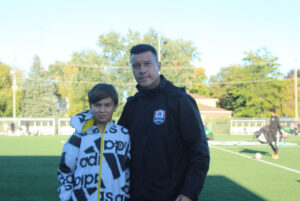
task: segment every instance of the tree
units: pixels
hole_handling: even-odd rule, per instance
[[[4,117],[7,116],[11,116],[12,114],[12,81],[10,71],[10,66],[4,64],[0,64],[1,71],[0,72],[0,97],[1,95],[0,104],[0,116]]]
[[[284,92],[285,100],[284,102],[280,102],[282,113],[283,114],[286,116],[291,117],[295,117],[295,95],[294,72],[295,74],[294,70],[292,70],[288,72],[284,80],[286,85],[285,88]],[[299,83],[300,73],[299,69],[298,71],[297,69],[297,82]],[[300,93],[299,87],[297,87],[298,93],[299,95]],[[300,108],[299,106],[298,109],[298,113],[299,115]],[[298,99],[298,106],[299,104],[299,97]],[[297,85],[299,86],[299,84]]]
[[[106,65],[111,67],[113,74],[113,80],[117,80],[113,84],[117,86],[120,95],[121,104],[117,112],[119,115],[123,107],[122,107],[125,102],[125,97],[133,94],[135,90],[135,83],[132,76],[129,51],[131,47],[139,43],[145,43],[150,44],[158,50],[158,33],[151,29],[142,36],[140,33],[129,30],[127,35],[123,36],[115,32],[111,32],[105,35],[100,35],[98,43],[100,50],[100,56]],[[194,60],[199,59],[197,50],[191,41],[175,40],[168,39],[167,37],[161,36],[161,58],[162,68],[161,72],[171,81],[175,84],[181,86],[186,86],[189,90],[191,87],[194,71],[194,66],[191,64]]]
[[[191,93],[198,94],[204,96],[209,96],[210,94],[210,92],[208,87],[204,82],[206,81],[207,77],[205,74],[205,72],[204,68],[200,68],[195,68],[194,76],[192,80],[192,87],[190,91]]]
[[[120,103],[115,116],[120,116],[127,97],[131,95],[135,92],[135,87],[136,83],[133,78],[130,62],[130,55],[129,51],[131,47],[139,43],[147,43],[152,45],[158,50],[158,34],[151,28],[146,34],[142,35],[140,33],[129,30],[127,34],[123,36],[115,32],[110,32],[99,36],[98,45],[100,51],[91,50],[74,53],[71,60],[65,63],[61,62],[57,62],[49,66],[49,70],[52,78],[55,82],[57,89],[57,95],[67,102],[68,108],[67,115],[73,115],[83,110],[88,109],[87,91],[94,85],[99,82],[103,82],[112,84],[118,89]],[[194,68],[192,64],[193,60],[198,58],[198,54],[192,42],[188,41],[178,40],[174,41],[162,36],[161,50],[162,66],[162,73],[169,79],[178,85],[191,87],[191,83],[194,75]]]
[[[112,81],[108,75],[111,73],[106,72],[103,62],[97,52],[90,50],[89,51],[75,52],[72,57],[70,61],[66,63],[58,62],[49,66],[49,69],[52,79],[55,80],[55,84],[57,89],[57,95],[66,101],[67,111],[68,115],[73,116],[81,111],[89,109],[88,98],[87,94],[89,90],[96,84],[100,82],[104,82],[111,83]]]
[[[43,69],[41,65],[40,58],[36,55],[34,58],[34,62],[32,66],[30,71],[29,76],[25,81],[24,86],[24,97],[22,105],[22,116],[27,117],[52,117],[56,115],[58,108],[57,98],[55,95],[55,90],[53,82],[50,79],[48,72]]]
[[[179,86],[185,86],[189,91],[192,85],[190,85],[193,79],[194,72],[195,66],[191,65],[193,61],[200,60],[199,55],[195,46],[191,41],[185,41],[181,39],[176,40],[172,40],[162,36],[161,53],[161,57],[162,69],[161,71],[166,77],[168,79],[176,85]]]
[[[279,79],[283,76],[278,71],[279,64],[277,62],[278,58],[273,56],[265,49],[260,49],[255,52],[251,51],[249,52],[245,52],[245,57],[243,58],[244,64],[242,65],[234,65],[221,69],[221,72],[216,76],[211,78],[211,81],[218,81],[214,84],[212,84],[212,92],[214,97],[218,97],[220,101],[219,105],[224,108],[232,110],[235,117],[265,117],[269,116],[269,108],[274,107],[280,108],[280,103],[285,100],[283,93],[285,86],[284,82]],[[277,112],[280,116],[281,111]]]
[[[291,117],[295,117],[295,97],[294,84],[294,80],[292,79],[284,79],[286,85],[284,90],[283,91],[284,97],[285,95],[285,100],[283,101],[279,101],[280,109],[281,110],[283,115],[286,116]],[[298,94],[300,94],[299,88],[298,90]],[[298,108],[298,113],[299,115],[299,110],[300,108]],[[298,100],[298,106],[299,104],[299,98]]]
[[[210,79],[210,90],[212,94],[213,97],[217,97],[220,101],[219,106],[225,109],[233,111],[234,109],[234,104],[236,100],[239,96],[234,93],[235,88],[234,84],[238,79],[242,79],[238,76],[241,76],[243,70],[242,66],[238,65],[234,65],[230,66],[221,68],[220,72],[215,76],[211,76]]]
[[[290,70],[285,77],[286,79],[293,78],[294,78],[295,71],[294,70]],[[300,72],[297,68],[297,78],[300,78]]]
[[[0,98],[1,96],[0,103],[0,116],[3,117],[12,117],[13,110],[12,97],[12,84],[13,80],[11,72],[12,72],[12,67],[3,63],[0,62],[0,70],[1,68],[0,75]],[[22,97],[22,87],[18,87],[16,93],[16,115],[18,116],[20,113],[20,105]],[[22,73],[17,68],[16,71],[16,80],[21,82],[22,78]],[[16,83],[20,85],[20,82]]]

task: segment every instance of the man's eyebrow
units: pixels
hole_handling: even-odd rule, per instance
[[[152,63],[152,60],[150,59],[143,61],[133,61],[132,64],[133,65],[144,63]]]
[[[140,63],[138,62],[133,62],[132,65],[140,65]]]

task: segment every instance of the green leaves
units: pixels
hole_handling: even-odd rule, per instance
[[[191,85],[194,74],[194,66],[191,64],[193,60],[197,59],[198,54],[192,42],[181,40],[172,40],[162,36],[160,41],[158,34],[154,29],[150,29],[146,34],[142,35],[138,32],[131,31],[130,29],[124,37],[114,31],[104,35],[100,35],[98,42],[98,46],[100,49],[100,58],[102,58],[105,66],[107,67],[106,73],[110,72],[109,77],[111,78],[112,82],[118,89],[120,96],[121,103],[116,115],[120,114],[122,110],[127,96],[133,95],[136,83],[132,75],[130,60],[130,52],[131,47],[137,44],[142,43],[150,44],[155,47],[158,52],[159,48],[159,40],[160,42],[162,68],[161,73],[165,75],[168,79],[177,85],[182,86],[187,86],[188,90],[193,86]]]
[[[194,77],[193,75],[192,82],[192,87],[190,91],[191,93],[198,94],[200,95],[209,97],[210,96],[210,92],[208,87],[205,83],[205,82],[207,78],[205,74],[204,68],[195,68]]]
[[[53,81],[51,80],[48,72],[44,70],[40,64],[40,60],[38,56],[35,56],[34,60],[33,65],[29,74],[29,76],[25,81],[23,86],[24,92],[22,103],[22,117],[53,117],[57,115],[58,109],[58,100],[55,94],[56,91],[54,85]]]
[[[13,80],[12,71],[12,67],[8,65],[4,64],[0,62],[0,113],[0,117],[11,117],[13,112],[12,111],[12,93],[12,86]],[[20,71],[16,69],[16,75],[17,85],[19,85],[16,91],[16,109],[17,117],[20,113],[20,105],[22,98],[22,88],[20,84],[20,81],[22,81],[22,75]]]
[[[243,58],[244,64],[240,65],[235,65],[224,68],[215,76],[211,78],[212,85],[212,93],[214,97],[220,97],[220,106],[224,108],[232,110],[235,117],[264,117],[269,116],[268,108],[275,107],[280,108],[280,104],[282,104],[285,98],[283,94],[285,87],[285,83],[280,79],[282,76],[278,70],[279,65],[277,62],[278,58],[273,56],[265,49],[260,49],[255,52],[251,51],[249,52],[245,52],[245,57]]]

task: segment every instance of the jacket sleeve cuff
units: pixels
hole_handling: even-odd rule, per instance
[[[201,192],[203,188],[204,183],[207,173],[208,169],[206,170],[202,170],[198,173],[200,173],[199,177],[192,176],[188,176],[187,174],[183,188],[181,189],[181,193],[186,196],[193,200],[194,201],[198,200],[198,196],[199,197]]]

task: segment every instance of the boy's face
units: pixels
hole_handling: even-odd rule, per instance
[[[275,113],[270,111],[271,116],[275,116],[276,114]]]
[[[107,123],[111,121],[113,113],[116,111],[117,107],[117,105],[115,105],[112,98],[111,97],[107,97],[107,98],[102,99],[95,103],[90,105],[90,108],[94,116],[94,118],[97,123],[98,124],[102,125]]]

